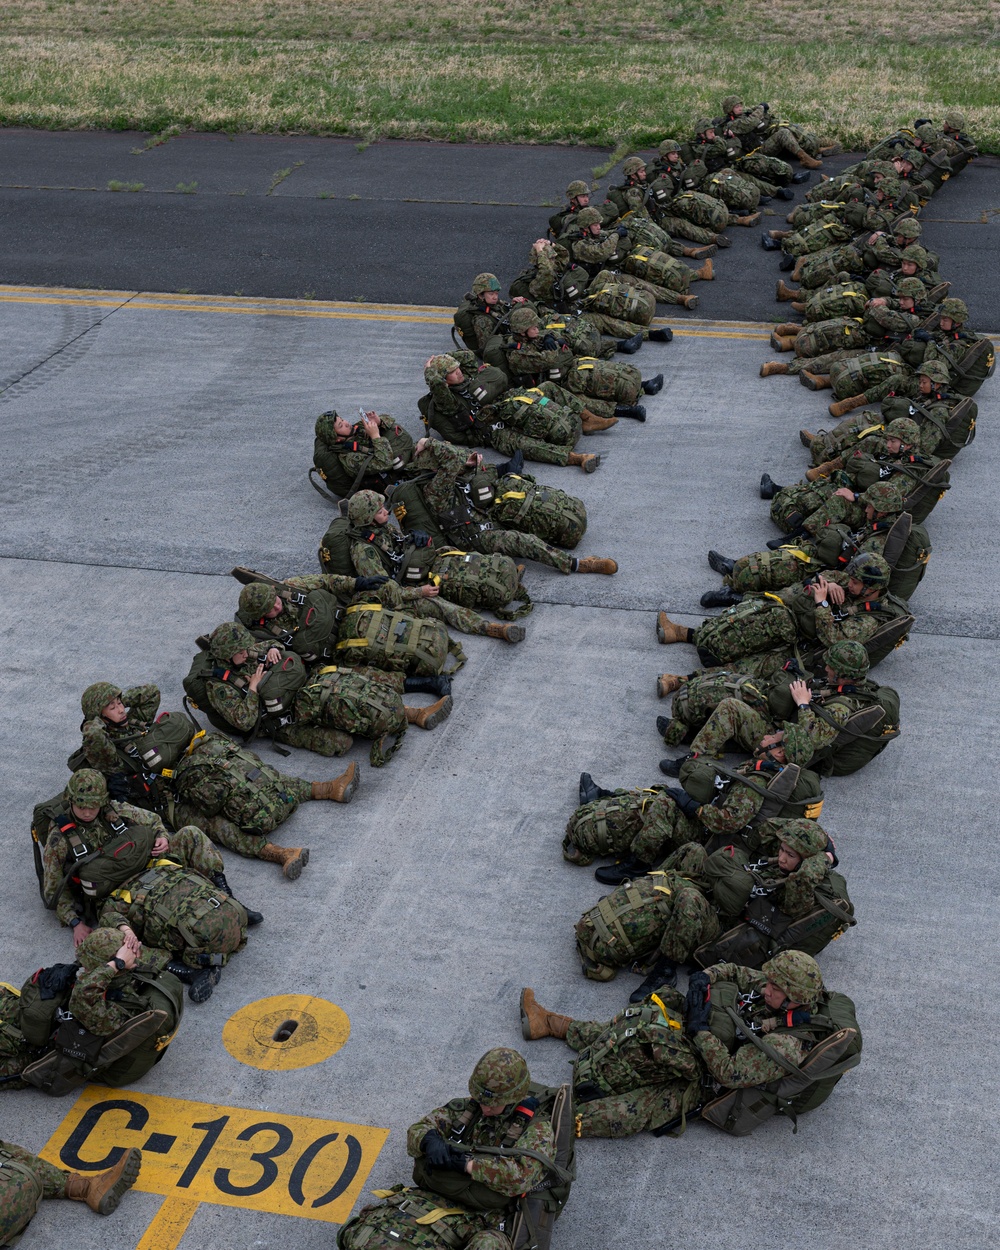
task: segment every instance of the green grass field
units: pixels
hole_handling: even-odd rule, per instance
[[[58,128],[171,129],[282,132],[494,142],[558,142],[637,146],[688,130],[697,116],[717,114],[720,98],[734,89],[752,103],[766,98],[780,112],[852,147],[864,147],[902,121],[960,106],[984,150],[1000,152],[1000,11],[996,5],[891,0],[876,11],[853,0],[835,7],[754,0],[732,7],[626,1],[607,6],[587,0],[527,4],[519,0],[342,0],[84,0],[0,0],[0,124]]]

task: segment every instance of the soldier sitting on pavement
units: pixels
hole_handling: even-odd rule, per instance
[[[343,418],[334,409],[320,415],[315,422],[314,467],[332,491],[345,498],[361,487],[383,488],[399,478],[412,456],[413,438],[391,416],[370,411],[364,412],[360,421],[352,423]]]

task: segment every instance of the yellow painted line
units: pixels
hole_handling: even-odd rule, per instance
[[[390,1132],[386,1128],[169,1098],[138,1091],[89,1086],[84,1089],[40,1154],[52,1164],[91,1175],[114,1165],[129,1146],[142,1149],[143,1161],[135,1189],[161,1195],[167,1200],[139,1245],[157,1250],[177,1243],[156,1239],[154,1226],[162,1219],[161,1229],[180,1239],[193,1208],[202,1202],[342,1224],[348,1217]]]
[[[269,1071],[298,1069],[322,1062],[338,1051],[350,1036],[350,1019],[343,1010],[328,1000],[308,995],[291,994],[273,996],[253,1002],[235,1012],[223,1026],[222,1039],[224,1046],[235,1059],[250,1066]]]
[[[136,1250],[176,1250],[186,1230],[200,1203],[193,1200],[174,1197],[166,1197],[144,1234],[136,1245]]]

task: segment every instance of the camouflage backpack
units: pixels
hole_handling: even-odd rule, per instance
[[[539,485],[531,475],[523,474],[518,475],[508,474],[496,481],[496,496],[491,516],[499,527],[533,534],[552,544],[570,549],[576,547],[586,531],[587,515],[583,502],[558,488]]]
[[[149,773],[170,775],[170,771],[191,747],[192,742],[204,733],[184,712],[163,712],[152,723],[133,733],[122,736],[108,736],[122,762],[124,771],[135,774]],[[67,765],[71,771],[91,767],[82,746],[68,758]]]
[[[472,608],[487,608],[504,620],[516,620],[531,612],[534,607],[529,594],[521,582],[517,566],[511,557],[496,553],[463,552],[453,548],[446,548],[435,555],[431,579],[446,599],[461,606]]]
[[[651,283],[671,289],[686,289],[687,281],[684,275],[692,273],[675,258],[662,251],[638,248],[631,252],[622,260],[621,267],[623,271]],[[726,207],[713,200],[721,208]]]
[[[845,317],[855,318],[861,315],[869,297],[863,282],[852,282],[848,281],[829,285],[808,294],[805,303],[805,318],[807,323]]]
[[[331,523],[322,539],[317,553],[321,573],[354,577],[356,574],[351,557],[351,526],[347,516],[337,516]]]
[[[697,225],[716,233],[723,231],[729,223],[729,212],[725,203],[711,195],[696,191],[684,191],[674,197],[670,204],[670,215],[682,217]]]
[[[706,619],[697,631],[697,649],[704,667],[716,667],[745,656],[792,645],[797,635],[795,619],[785,605],[772,594],[746,595],[741,602],[725,609],[717,616]]]
[[[207,818],[221,815],[245,831],[262,834],[272,833],[290,814],[290,806],[281,775],[247,748],[220,734],[209,734],[198,746],[196,750],[182,760],[173,775],[173,788],[178,801],[192,806]]]
[[[417,676],[441,675],[451,653],[464,662],[461,647],[450,638],[447,628],[440,621],[416,617],[404,612],[387,611],[379,602],[354,602],[346,609],[339,631],[335,650],[342,664],[375,667]]]
[[[802,357],[815,357],[832,351],[861,349],[868,344],[868,338],[862,327],[861,319],[853,317],[840,317],[809,324],[795,339],[796,354]]]
[[[148,869],[111,892],[111,897],[137,910],[142,939],[146,944],[182,952],[185,960],[202,955],[209,956],[218,967],[224,965],[231,954],[242,948],[246,939],[247,914],[242,905],[209,882],[206,878],[165,857],[154,861]]]
[[[296,720],[299,725],[317,725],[338,728],[360,737],[371,739],[370,761],[375,768],[384,765],[398,749],[406,732],[407,722],[401,695],[386,679],[389,675],[370,672],[356,672],[349,668],[326,666],[318,671],[302,690],[296,702]],[[381,742],[394,734],[395,742],[390,746]]]
[[[535,387],[515,393],[510,392],[491,408],[493,416],[506,427],[518,430],[527,436],[556,444],[573,446],[579,437],[580,420],[570,408],[552,401]]]
[[[624,319],[641,326],[651,325],[657,307],[655,297],[649,292],[627,284],[618,282],[614,283],[609,282],[591,290],[583,299],[583,309],[620,319]]]

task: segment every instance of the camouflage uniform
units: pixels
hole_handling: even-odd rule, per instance
[[[355,488],[366,487],[382,489],[397,478],[412,456],[413,438],[388,414],[378,414],[380,436],[376,439],[370,438],[362,422],[355,422],[349,435],[342,436],[337,433],[334,424],[339,414],[333,410],[320,415],[316,421],[313,461],[321,476],[339,494],[345,493],[357,481]]]
[[[299,638],[305,622],[314,614],[310,604],[294,602],[293,598],[281,592],[284,587],[258,581],[244,586],[240,594],[240,606],[235,616],[258,641],[274,641],[299,655],[309,665],[325,662],[333,650],[337,642],[336,609],[349,602],[355,591],[355,579],[347,576],[320,573],[283,578],[283,584],[302,595],[317,597],[328,604],[332,628],[326,639],[303,641]],[[281,597],[281,609],[275,617],[269,617],[259,610],[264,602],[270,612],[277,597]]]
[[[658,248],[644,248],[635,243],[623,225],[623,233],[602,231],[597,235],[586,233],[572,244],[572,257],[593,275],[604,270],[622,270],[630,275],[630,281],[641,289],[649,291],[660,302],[679,304],[685,303],[694,271],[673,256]]]
[[[0,1140],[0,1245],[9,1245],[14,1237],[25,1229],[36,1213],[43,1198],[65,1198],[68,1174],[26,1150],[6,1140]]]
[[[486,1212],[459,1211],[453,1202],[443,1200],[441,1195],[427,1189],[397,1185],[390,1190],[374,1192],[384,1201],[379,1205],[366,1206],[338,1231],[337,1250],[442,1250],[442,1246],[460,1250],[511,1250],[511,1243],[506,1234],[489,1226],[497,1221]],[[419,1225],[417,1219],[431,1216],[443,1210],[448,1210],[447,1216],[437,1216],[431,1224]]]
[[[25,1067],[42,1053],[39,1049],[29,1046],[20,1032],[20,993],[13,987],[0,982],[0,1092],[10,1091],[28,1088],[28,1083],[18,1078]],[[0,1198],[0,1210],[2,1210],[2,1198]]]

